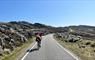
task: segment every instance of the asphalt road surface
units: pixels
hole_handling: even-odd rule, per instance
[[[37,48],[37,47],[36,43],[31,50],[27,53],[26,54],[21,60],[78,60],[75,56],[71,56],[73,55],[67,52],[67,51],[62,48],[62,46],[61,46],[57,43],[53,37],[53,34],[49,34],[49,35],[44,36],[42,40],[41,48],[39,50],[35,48]]]

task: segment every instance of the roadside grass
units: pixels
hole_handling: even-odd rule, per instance
[[[10,54],[4,54],[3,58],[1,59],[4,60],[18,60],[22,57],[26,50],[34,40],[36,38],[34,37],[33,37],[28,40],[30,41],[28,41],[21,46],[14,49],[14,51]],[[22,55],[22,56],[21,57],[21,55]]]
[[[95,47],[91,47],[91,45],[95,43],[94,39],[93,41],[91,40],[83,40],[80,42],[73,43],[67,42],[65,42],[65,39],[61,38],[56,38],[56,36],[53,37],[59,42],[57,43],[59,43],[66,48],[75,54],[79,57],[80,57],[81,60],[95,60]],[[90,43],[89,44],[89,42],[90,42]],[[87,43],[88,43],[88,44],[87,45]]]

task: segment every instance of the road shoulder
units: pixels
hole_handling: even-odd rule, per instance
[[[60,41],[53,35],[53,37],[59,47],[60,47],[64,50],[74,58],[77,60],[81,60],[80,57],[79,58],[76,54],[72,53],[72,51],[68,49],[68,48],[64,46],[62,42]]]

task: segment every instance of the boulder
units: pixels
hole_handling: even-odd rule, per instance
[[[3,50],[1,45],[0,47],[0,54],[1,56],[3,54]]]
[[[9,49],[4,49],[4,51],[6,54],[10,54],[11,52],[11,50]]]

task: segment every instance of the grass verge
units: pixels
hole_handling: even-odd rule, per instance
[[[80,57],[81,60],[95,60],[95,48],[90,47],[90,43],[89,45],[84,45],[88,42],[94,43],[95,41],[91,41],[90,39],[90,41],[86,40],[84,40],[81,42],[74,43],[66,42],[65,43],[65,39],[61,38],[56,38],[56,36],[53,37],[57,40],[58,44],[59,43],[66,48],[75,54],[79,57]],[[78,44],[80,44],[80,46],[84,46],[82,48],[81,47],[80,49]]]
[[[2,59],[3,60],[19,60],[21,58],[21,54],[23,57],[23,55],[26,51],[26,50],[34,40],[36,38],[32,37],[34,38],[30,38],[28,42],[24,43],[22,46],[15,48],[13,52],[11,54],[7,54],[7,56],[5,53]]]

